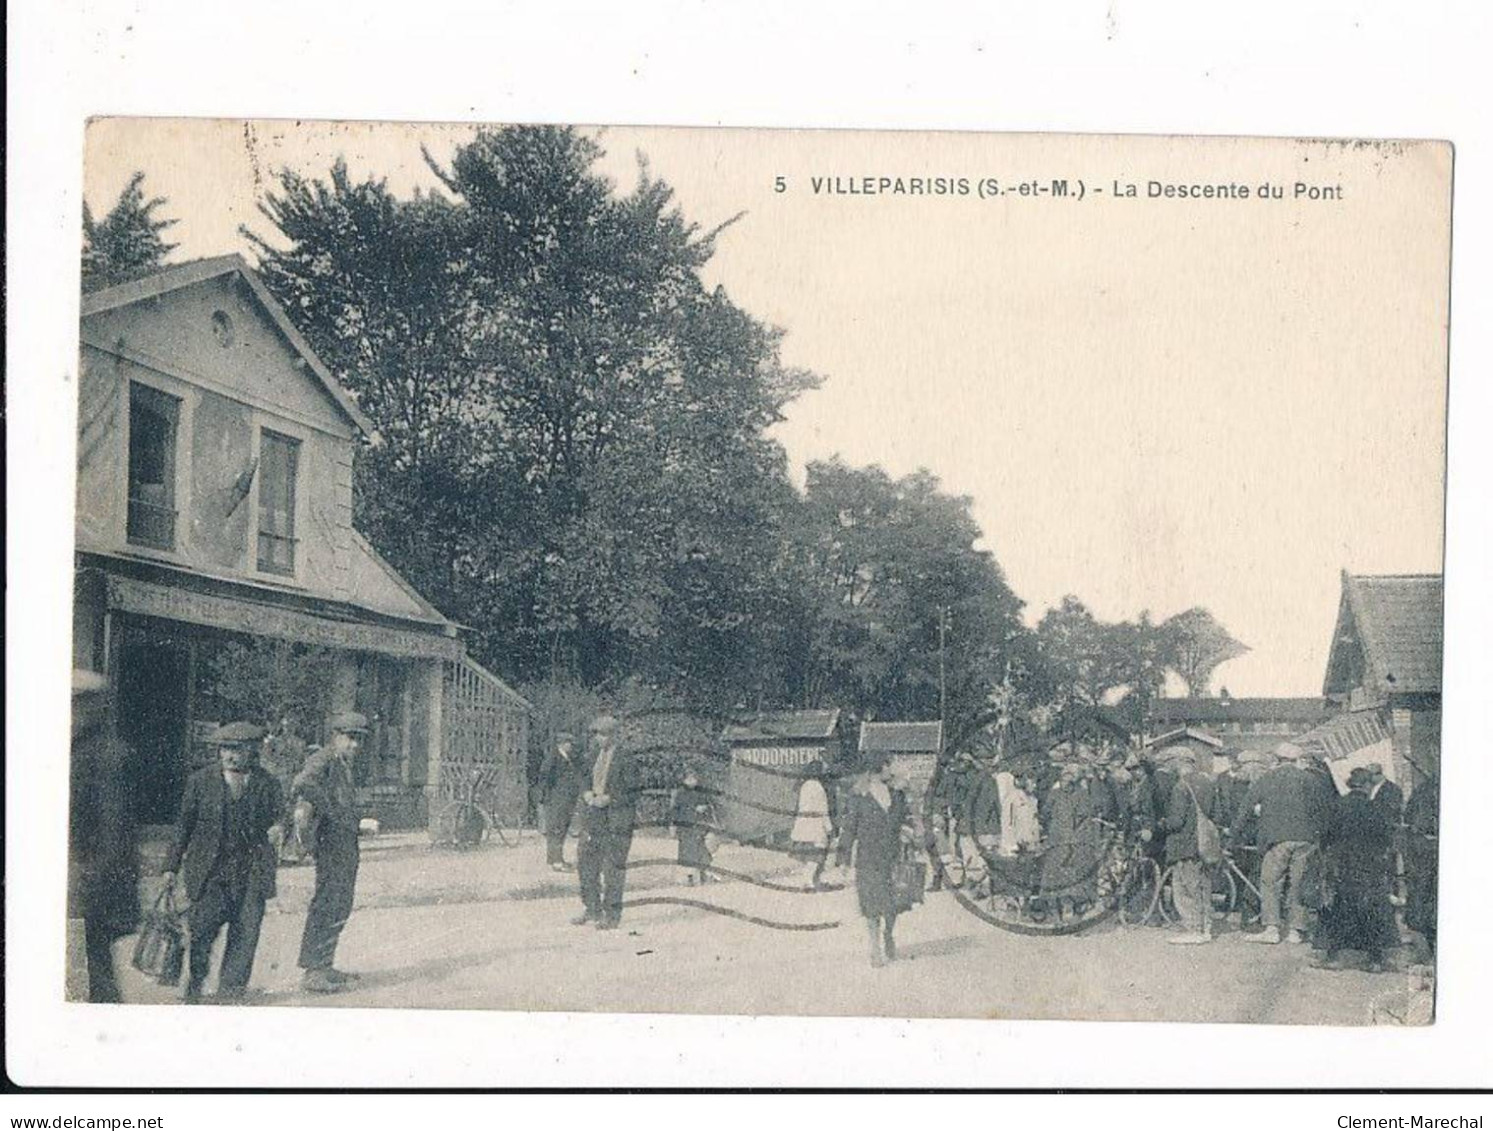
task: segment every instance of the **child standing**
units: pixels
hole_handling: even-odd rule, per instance
[[[709,882],[712,855],[707,838],[714,826],[713,809],[710,798],[702,787],[697,774],[693,771],[687,771],[675,793],[671,819],[678,842],[678,863],[687,869],[687,883],[691,885]]]

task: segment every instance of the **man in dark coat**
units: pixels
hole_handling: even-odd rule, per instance
[[[1262,920],[1265,930],[1246,939],[1254,943],[1304,942],[1311,914],[1307,886],[1312,869],[1316,867],[1320,843],[1327,830],[1337,794],[1331,778],[1302,765],[1306,752],[1292,743],[1283,743],[1275,750],[1279,763],[1251,784],[1230,825],[1240,829],[1253,814],[1257,816],[1256,839],[1264,854],[1261,866]]]
[[[1392,848],[1392,831],[1383,808],[1370,798],[1375,777],[1363,767],[1353,770],[1348,779],[1349,792],[1338,800],[1323,842],[1333,895],[1322,921],[1323,967],[1338,968],[1342,950],[1364,951],[1369,972],[1384,971],[1386,952],[1399,944],[1390,897],[1386,861]]]
[[[1434,957],[1436,943],[1439,810],[1439,776],[1430,776],[1415,787],[1404,813],[1405,832],[1403,849],[1405,860],[1407,898],[1405,918],[1407,926],[1422,936],[1429,957]]]
[[[1155,750],[1147,750],[1142,757],[1142,768],[1149,775],[1154,799],[1156,826],[1156,833],[1148,845],[1149,853],[1159,865],[1164,865],[1166,836],[1160,826],[1166,815],[1171,798],[1180,777],[1171,765],[1161,763],[1155,756]]]
[[[1381,763],[1373,762],[1363,767],[1369,776],[1371,783],[1368,792],[1369,799],[1378,806],[1391,828],[1398,828],[1402,821],[1404,805],[1404,794],[1400,787],[1386,776]]]
[[[1399,885],[1401,871],[1402,831],[1404,804],[1404,794],[1398,785],[1386,777],[1381,763],[1373,762],[1363,767],[1371,782],[1367,796],[1380,810],[1392,832],[1394,844],[1387,856],[1386,864],[1391,892],[1396,891]]]
[[[582,796],[582,830],[577,862],[584,912],[573,921],[577,925],[592,923],[600,930],[615,930],[620,924],[628,858],[634,830],[639,783],[638,768],[630,753],[616,743],[616,719],[604,714],[592,722],[591,733],[594,749],[588,785]]]
[[[96,672],[78,670],[73,673],[69,854],[69,918],[82,920],[89,1002],[117,1002],[121,1000],[112,957],[112,943],[135,930],[139,919],[135,826],[126,791],[126,747],[116,732],[106,678]]]
[[[334,715],[328,722],[329,739],[327,745],[310,756],[294,781],[296,837],[309,846],[315,862],[315,884],[302,937],[299,964],[303,971],[302,987],[314,993],[338,992],[357,979],[357,975],[336,969],[333,962],[340,935],[352,911],[359,860],[359,814],[353,780],[352,761],[368,728],[366,717],[353,710]]]
[[[264,737],[264,729],[248,722],[233,722],[217,729],[209,740],[219,751],[219,763],[196,772],[187,782],[174,837],[163,868],[164,883],[173,883],[179,870],[190,905],[187,922],[189,933],[187,1003],[198,1003],[209,971],[212,946],[226,925],[227,939],[218,979],[218,999],[231,1002],[243,997],[252,971],[266,900],[274,895],[276,856],[267,834],[283,817],[283,795],[274,777],[257,764],[257,751]]]
[[[537,775],[537,783],[544,814],[547,862],[553,871],[568,871],[573,869],[564,861],[564,847],[579,799],[585,787],[589,766],[583,756],[574,749],[574,736],[568,732],[562,731],[556,734],[554,746],[545,756]]]
[[[1227,850],[1246,881],[1239,892],[1241,924],[1258,921],[1262,913],[1259,897],[1263,851],[1258,845],[1258,816],[1253,805],[1246,808],[1243,802],[1250,786],[1273,767],[1274,755],[1265,750],[1247,750],[1240,754],[1234,776],[1242,788],[1232,789],[1222,806],[1220,820]]]

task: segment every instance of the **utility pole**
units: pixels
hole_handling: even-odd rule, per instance
[[[946,649],[947,631],[949,626],[950,610],[946,605],[939,608],[939,705],[940,739],[937,761],[942,762],[944,751],[945,735],[947,722],[946,701]]]

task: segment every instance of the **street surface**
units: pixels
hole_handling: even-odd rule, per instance
[[[694,900],[781,925],[840,924],[832,929],[785,930],[674,902],[629,907],[615,933],[570,925],[580,908],[576,877],[552,873],[543,863],[543,841],[530,834],[512,849],[494,843],[466,852],[432,849],[423,834],[392,834],[365,839],[354,914],[343,934],[336,964],[363,976],[354,989],[328,997],[301,992],[296,957],[313,875],[310,865],[280,870],[280,895],[268,908],[251,987],[252,1004],[634,1012],[1127,1020],[1359,1025],[1423,1016],[1429,999],[1411,993],[1412,974],[1313,970],[1307,946],[1250,946],[1231,925],[1208,947],[1169,947],[1165,930],[1102,924],[1079,936],[1035,937],[1011,934],[969,915],[948,893],[929,893],[926,904],[897,921],[898,962],[872,969],[852,890],[809,894],[767,890],[736,880],[690,888],[673,864],[638,864],[675,857],[672,839],[639,836],[634,840],[628,898]],[[799,881],[801,865],[766,850],[726,846],[715,857],[719,866],[791,886]],[[125,1000],[166,1004],[180,993],[149,982],[127,965],[133,938],[121,941],[118,954]]]

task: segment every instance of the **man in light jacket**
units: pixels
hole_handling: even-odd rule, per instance
[[[634,830],[639,783],[637,766],[631,754],[616,742],[616,719],[604,714],[593,721],[590,729],[596,754],[590,764],[588,787],[582,795],[582,827],[578,858],[578,870],[584,910],[573,922],[577,925],[592,923],[600,930],[615,930],[620,924],[628,858]]]
[[[1219,785],[1203,768],[1204,760],[1211,761],[1211,755],[1204,753],[1197,756],[1196,763],[1179,766],[1179,776],[1168,802],[1163,825],[1166,832],[1166,861],[1172,868],[1172,895],[1184,932],[1168,938],[1168,943],[1184,945],[1212,942],[1212,874],[1200,856],[1199,817],[1217,821]]]

